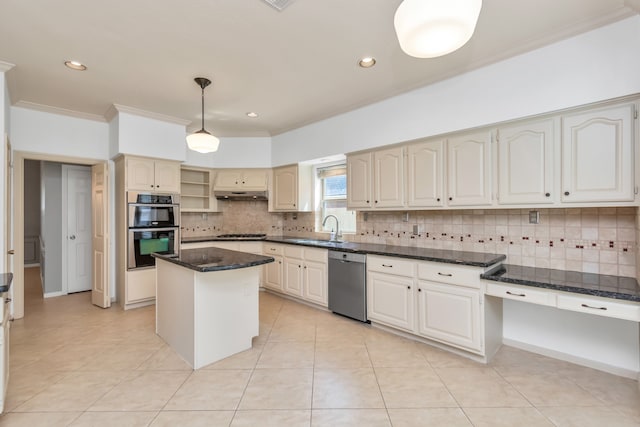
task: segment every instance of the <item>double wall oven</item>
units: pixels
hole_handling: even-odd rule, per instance
[[[128,229],[127,266],[129,270],[134,269],[155,267],[155,259],[150,255],[154,253],[169,254],[178,253],[180,243],[179,234],[179,222],[180,218],[179,195],[171,194],[158,194],[127,192],[128,204]]]

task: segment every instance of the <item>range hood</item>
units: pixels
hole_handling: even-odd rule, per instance
[[[267,191],[230,191],[214,190],[214,195],[217,199],[224,200],[268,200],[268,195]]]

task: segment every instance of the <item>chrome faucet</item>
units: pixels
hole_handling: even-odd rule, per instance
[[[338,218],[334,215],[328,215],[323,219],[322,226],[324,227],[327,221],[330,217],[334,217],[336,224],[336,230],[334,234],[332,231],[330,241],[339,241],[342,236],[340,232],[339,226],[339,222]]]

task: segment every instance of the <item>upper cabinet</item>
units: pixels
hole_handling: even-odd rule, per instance
[[[447,202],[449,206],[478,206],[491,205],[492,201],[491,192],[491,132],[483,132],[452,137],[447,142],[447,155],[448,159],[447,178],[448,197]]]
[[[444,168],[444,141],[431,141],[407,146],[407,206],[412,207],[440,207],[444,205],[444,188],[443,184]]]
[[[556,147],[557,133],[557,120],[547,119],[541,121],[499,128],[498,133],[498,203],[506,205],[521,204],[548,204],[558,200],[554,183],[554,155]]]
[[[310,166],[302,165],[292,165],[275,168],[273,169],[272,190],[270,197],[270,209],[274,211],[294,211],[299,212],[312,210],[312,178],[311,180],[312,169]]]
[[[395,147],[389,149],[379,150],[369,153],[351,155],[347,157],[347,205],[349,209],[366,208],[382,208],[387,209],[404,207],[404,147]]]
[[[634,104],[626,104],[562,117],[562,202],[568,203],[579,202],[610,202],[634,200],[634,155],[633,132]]]
[[[237,190],[266,191],[268,183],[268,174],[266,170],[262,169],[250,170],[252,169],[247,169],[243,170],[219,170],[216,177],[215,184],[215,190],[228,190],[230,191]]]
[[[181,212],[219,212],[217,199],[213,196],[213,183],[214,172],[208,169],[204,169],[187,167],[182,167],[181,172]]]
[[[155,192],[180,193],[180,163],[169,161],[130,157],[126,157],[126,162],[126,186],[127,190],[151,191]]]

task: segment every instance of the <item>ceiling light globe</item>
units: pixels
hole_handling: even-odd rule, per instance
[[[400,46],[404,52],[411,56],[419,58],[432,58],[445,55],[458,49],[468,42],[474,32],[482,5],[482,0],[404,0],[397,9],[394,19],[394,25]]]
[[[205,130],[202,129],[189,135],[186,137],[188,148],[194,151],[205,154],[217,151],[219,146],[220,140]]]

